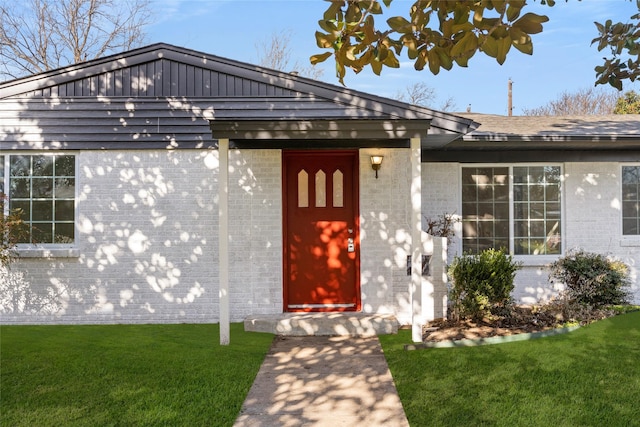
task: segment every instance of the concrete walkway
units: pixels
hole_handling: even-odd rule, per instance
[[[409,426],[379,342],[377,337],[358,338],[354,337],[335,337],[309,336],[305,337],[275,337],[269,353],[266,357],[248,394],[234,427],[345,426],[387,426],[400,427]]]

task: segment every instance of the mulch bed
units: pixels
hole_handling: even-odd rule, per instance
[[[584,324],[614,315],[612,311],[602,310],[591,311],[586,315],[576,317],[567,315],[566,311],[560,306],[549,305],[544,307],[520,306],[514,306],[507,316],[495,316],[478,321],[462,320],[455,322],[448,319],[437,319],[428,323],[423,330],[423,342],[435,342],[465,339],[478,339],[499,336],[505,336],[517,334],[538,332],[558,328],[569,322],[574,322]]]

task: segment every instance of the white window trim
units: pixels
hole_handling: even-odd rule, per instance
[[[640,234],[636,235],[624,235],[622,216],[622,204],[623,200],[622,185],[622,171],[624,167],[640,167],[640,162],[630,162],[628,163],[621,163],[619,166],[619,176],[620,178],[618,184],[618,195],[620,202],[619,224],[620,244],[621,247],[640,247]]]
[[[480,168],[486,167],[488,168],[507,167],[509,171],[509,253],[513,256],[515,260],[520,261],[526,266],[542,266],[547,265],[557,260],[565,254],[566,248],[566,234],[565,230],[566,224],[565,193],[565,170],[564,163],[554,162],[548,163],[458,163],[458,180],[459,184],[458,193],[458,210],[462,219],[462,169],[471,167]],[[514,254],[514,234],[513,173],[513,167],[539,167],[541,166],[555,166],[560,167],[560,199],[561,221],[561,235],[562,243],[560,253],[556,254],[532,255],[520,255]],[[457,244],[457,249],[458,253],[463,253],[463,230],[461,229],[459,238]]]
[[[4,175],[2,178],[5,185],[5,191],[9,191],[9,168],[10,164],[9,157],[13,156],[28,155],[32,156],[37,155],[54,155],[58,156],[67,155],[73,155],[75,164],[74,214],[74,243],[70,244],[61,244],[57,243],[47,244],[39,244],[21,243],[16,245],[16,252],[19,258],[71,258],[80,256],[80,252],[78,246],[78,200],[80,192],[79,189],[79,152],[58,151],[54,152],[30,151],[14,151],[7,153],[1,153],[4,158]],[[9,204],[5,204],[5,214],[9,213]]]

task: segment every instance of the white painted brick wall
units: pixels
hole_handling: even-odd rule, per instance
[[[86,151],[78,154],[77,245],[79,257],[46,259],[38,258],[23,258],[11,268],[23,273],[23,286],[10,298],[2,298],[2,321],[9,323],[52,321],[62,323],[135,322],[210,322],[215,320],[217,299],[215,288],[217,273],[216,239],[217,211],[214,207],[214,197],[217,192],[216,151]],[[26,304],[15,304],[18,299],[29,300]]]
[[[13,265],[11,277],[2,278],[0,310],[2,323],[101,323],[214,322],[218,320],[218,216],[217,151],[198,150],[83,152],[78,155],[78,232],[76,239],[79,257],[46,259],[40,258],[23,258]],[[231,152],[230,200],[231,321],[240,321],[249,313],[272,313],[282,310],[281,162],[279,150]]]
[[[614,162],[564,163],[564,196],[565,200],[564,223],[564,243],[565,251],[581,249],[590,252],[600,253],[623,261],[630,267],[632,286],[633,300],[636,304],[640,303],[639,267],[640,263],[640,238],[624,239],[622,235],[621,220],[621,182],[620,178],[621,164]],[[542,265],[530,265],[524,267],[516,277],[517,288],[515,294],[517,299],[527,302],[533,302],[553,296],[562,287],[548,282],[549,269]]]
[[[86,151],[78,154],[78,211],[77,256],[64,258],[23,258],[13,265],[11,273],[0,272],[0,314],[2,323],[107,323],[214,322],[218,320],[218,183],[218,152],[213,150],[137,151]],[[230,280],[231,321],[239,321],[249,315],[282,312],[282,186],[280,150],[230,150]],[[409,278],[406,273],[406,257],[410,252],[409,149],[361,149],[360,160],[361,268],[363,312],[396,314],[402,324],[410,323]],[[631,266],[636,303],[640,303],[638,268],[640,261],[640,239],[622,239],[620,223],[620,164],[603,162],[565,164],[565,186],[564,241],[567,248],[581,248],[618,257]],[[458,212],[460,204],[459,165],[454,163],[423,163],[423,212],[425,217]],[[516,298],[529,302],[552,295],[555,290],[548,282],[544,264],[526,266],[516,275]],[[385,155],[378,180],[370,166],[370,155],[374,153]],[[458,241],[454,239],[449,259],[459,250]],[[442,291],[434,290],[434,297],[441,298]]]
[[[410,277],[406,274],[406,256],[411,253],[410,218],[410,193],[408,188],[410,180],[410,153],[408,149],[361,149],[360,154],[360,203],[361,225],[361,271],[363,311],[378,313],[394,313],[403,324],[411,323],[411,314],[409,296]],[[377,180],[370,164],[371,154],[383,154],[384,160]]]
[[[620,206],[621,186],[620,179],[621,165],[616,162],[608,162],[590,163],[564,163],[564,238],[565,250],[579,248],[608,255],[621,260],[631,267],[632,290],[635,303],[640,303],[639,267],[640,263],[640,239],[623,239],[621,232],[621,219]],[[423,210],[425,217],[435,217],[444,213],[460,213],[460,192],[459,173],[460,163],[423,163]],[[552,297],[561,288],[556,284],[551,284],[548,279],[549,272],[544,262],[525,264],[516,277],[516,288],[513,296],[521,302],[532,303]],[[460,240],[455,238],[449,253],[449,259],[460,253]],[[461,236],[461,228],[457,225],[457,235]]]
[[[232,321],[239,321],[250,314],[266,314],[283,312],[282,231],[282,195],[281,150],[231,150],[230,155],[230,163],[233,167],[230,177],[230,263],[231,315]]]

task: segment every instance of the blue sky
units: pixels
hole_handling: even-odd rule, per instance
[[[455,102],[455,111],[464,111],[470,103],[472,112],[507,115],[508,79],[513,80],[513,106],[515,115],[521,114],[523,108],[535,108],[554,100],[563,92],[573,92],[593,86],[595,79],[594,67],[600,64],[606,52],[598,52],[590,43],[597,34],[594,21],[602,22],[608,19],[626,22],[631,15],[637,12],[636,2],[627,0],[558,0],[555,7],[541,6],[537,0],[529,11],[546,14],[550,19],[542,33],[533,36],[534,52],[532,56],[522,54],[513,48],[502,67],[496,61],[481,54],[476,54],[469,62],[469,67],[442,71],[436,77],[428,71],[415,71],[411,62],[403,58],[400,69],[384,69],[380,77],[366,70],[357,75],[349,71],[345,80],[347,87],[382,96],[393,97],[412,83],[423,82],[435,90],[437,98],[431,107],[437,108],[449,97]],[[260,55],[256,46],[271,39],[272,35],[284,31],[291,32],[291,62],[307,65],[309,56],[324,51],[316,47],[314,35],[327,3],[320,0],[151,0],[155,11],[154,24],[147,29],[149,43],[163,42],[244,62],[258,63]],[[413,2],[408,0],[394,0],[391,10],[385,13],[385,17],[406,13]],[[330,59],[322,65],[324,72],[321,80],[334,84],[339,84],[335,77],[334,64]],[[634,90],[640,93],[640,81],[633,84],[625,83],[623,90]]]

